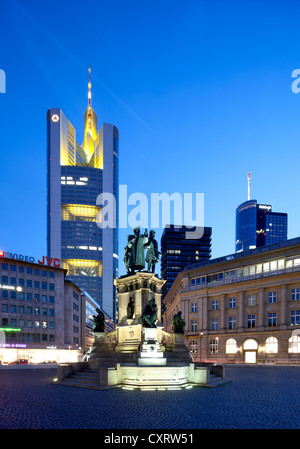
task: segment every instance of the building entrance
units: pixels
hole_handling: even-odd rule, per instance
[[[245,363],[256,363],[256,351],[245,351]]]
[[[256,340],[252,339],[248,339],[244,342],[243,346],[244,354],[244,359],[245,363],[256,363],[257,355],[258,344],[257,344]]]

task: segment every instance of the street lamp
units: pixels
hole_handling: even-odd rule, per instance
[[[201,362],[201,342],[203,334],[203,332],[201,332],[200,335],[200,364]]]

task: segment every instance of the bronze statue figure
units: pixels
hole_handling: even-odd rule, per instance
[[[141,317],[142,325],[145,327],[149,328],[154,328],[156,327],[157,315],[157,306],[155,302],[155,300],[153,297],[145,307],[143,313]]]
[[[97,316],[93,315],[93,322],[94,320],[93,327],[93,331],[96,332],[104,332],[105,330],[105,317],[103,313],[100,309],[96,308]]]
[[[155,237],[155,231],[151,229],[150,234],[150,235],[147,246],[146,262],[148,263],[148,271],[152,271],[153,274],[155,270],[155,266],[159,261],[159,256],[161,253],[158,249],[158,244],[154,237]]]
[[[139,271],[145,269],[145,262],[144,249],[148,242],[149,241],[147,229],[146,228],[144,234],[140,234],[140,229],[138,226],[134,228],[134,235],[129,236],[127,237],[128,241],[125,250],[125,255],[123,261],[125,265],[128,274],[130,273],[134,273],[134,271]]]
[[[134,308],[135,302],[133,297],[130,297],[130,298],[127,308],[127,317],[128,319],[132,319],[134,314]]]
[[[180,310],[175,316],[174,314],[173,321],[173,327],[174,333],[184,333],[184,328],[186,323],[185,322],[182,318],[182,313]]]

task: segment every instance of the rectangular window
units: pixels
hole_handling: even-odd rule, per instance
[[[34,288],[39,289],[40,289],[40,282],[38,281],[34,281]]]
[[[270,305],[272,303],[276,303],[277,301],[277,292],[269,292],[269,301]]]
[[[49,290],[54,291],[54,284],[53,283],[49,283]]]
[[[191,332],[197,332],[197,320],[191,320]]]
[[[22,287],[26,286],[25,285],[25,280],[21,278],[19,278],[18,281],[18,285]]]
[[[32,301],[32,293],[27,293],[27,301]]]
[[[218,300],[213,300],[212,303],[212,310],[218,310]]]
[[[26,287],[28,288],[32,288],[32,280],[27,279],[26,282]]]
[[[16,278],[14,277],[10,277],[10,285],[15,286],[17,285]]]
[[[39,276],[40,274],[40,270],[38,269],[34,269],[34,275]]]
[[[291,311],[291,325],[299,325],[300,323],[300,310],[295,310],[297,311]]]
[[[233,298],[229,298],[229,308],[236,308],[236,299],[234,296]]]
[[[276,313],[268,313],[268,326],[271,327],[276,326]]]
[[[255,326],[255,315],[248,315],[248,328],[254,328]]]
[[[229,329],[236,329],[236,317],[229,317]]]
[[[256,303],[256,295],[248,295],[248,306],[254,306]]]
[[[218,319],[212,319],[212,330],[216,330],[214,331],[218,330]]]
[[[300,289],[292,289],[292,298],[290,299],[295,300],[299,300],[300,298]]]
[[[192,303],[191,306],[191,312],[197,312],[197,303]]]

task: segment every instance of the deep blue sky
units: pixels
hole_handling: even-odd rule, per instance
[[[80,143],[83,135],[83,120],[87,102],[88,65],[92,67],[92,103],[100,124],[104,122],[116,125],[120,134],[120,184],[128,185],[128,193],[141,192],[149,196],[151,192],[204,193],[204,224],[212,227],[212,257],[234,253],[235,231],[235,208],[247,198],[247,172],[251,172],[251,197],[273,206],[273,211],[289,212],[289,238],[300,236],[299,184],[300,96],[291,91],[291,71],[300,68],[299,14],[296,1],[273,2],[146,0],[92,0],[85,2],[73,1],[1,0],[0,49],[0,68],[6,72],[6,94],[0,94],[0,164],[1,168],[0,247],[4,250],[40,257],[46,253],[46,110],[51,107],[60,107],[78,132]],[[120,270],[125,243],[126,229],[120,233]]]

